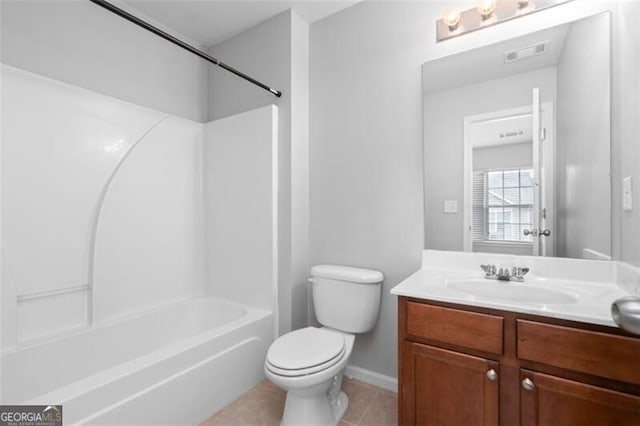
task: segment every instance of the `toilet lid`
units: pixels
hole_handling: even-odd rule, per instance
[[[313,327],[308,327],[303,329],[297,330],[286,334],[277,339],[270,347],[267,354],[267,360],[269,364],[280,369],[291,370],[298,370],[316,366],[323,364],[335,358],[345,351],[345,345],[344,338],[340,334]]]

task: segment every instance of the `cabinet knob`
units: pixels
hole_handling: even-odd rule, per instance
[[[525,378],[522,382],[522,387],[527,390],[530,391],[534,389],[535,388],[535,384],[534,383],[531,379],[527,378]]]
[[[490,369],[490,370],[486,372],[486,376],[490,379],[489,380],[495,381],[498,377],[498,375],[497,373],[494,369]]]

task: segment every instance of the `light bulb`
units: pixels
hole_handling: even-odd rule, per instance
[[[460,21],[461,15],[457,9],[453,8],[449,8],[445,13],[442,19],[448,27],[451,32],[457,29]]]
[[[497,4],[497,0],[478,0],[477,9],[483,20],[487,19],[492,15],[496,8]]]

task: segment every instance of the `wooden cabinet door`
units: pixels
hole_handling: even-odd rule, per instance
[[[401,408],[401,425],[444,426],[448,425],[457,426],[498,426],[499,401],[499,370],[497,362],[477,357],[415,343],[404,342],[402,359]]]
[[[640,425],[640,397],[540,373],[525,370],[521,370],[520,378],[521,382],[520,391],[520,419],[521,426],[561,426],[588,425],[607,426]]]

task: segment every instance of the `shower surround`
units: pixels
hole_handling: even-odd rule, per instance
[[[88,419],[93,416],[75,402],[103,398],[99,420],[149,421],[148,407],[180,405],[176,398],[190,386],[204,391],[198,383],[205,376],[208,397],[193,398],[191,421],[199,421],[255,384],[262,377],[261,362],[277,324],[274,308],[276,297],[277,233],[277,107],[269,106],[205,124],[171,116],[2,64],[2,304],[0,308],[2,364],[1,403],[65,403],[65,421]],[[219,380],[223,373],[237,375],[237,380]],[[251,259],[251,270],[239,267]]]

